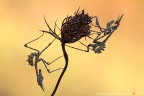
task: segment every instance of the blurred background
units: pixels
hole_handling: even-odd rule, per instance
[[[24,47],[24,44],[36,38],[42,34],[39,30],[43,29],[44,30],[48,29],[45,23],[43,17],[43,13],[52,29],[56,20],[59,27],[61,26],[61,22],[68,14],[71,15],[77,10],[79,6],[86,11],[89,15],[93,16],[97,16],[101,25],[105,26],[107,22],[113,19],[116,20],[119,15],[124,14],[120,27],[116,31],[107,42],[106,49],[102,54],[96,54],[93,52],[85,53],[74,49],[66,48],[69,55],[69,65],[67,70],[62,80],[57,92],[55,96],[99,96],[103,95],[107,93],[128,93],[132,96],[138,96],[140,93],[144,95],[144,40],[144,12],[143,0],[1,0],[0,3],[0,69],[0,96],[50,96],[51,93],[62,70],[49,74],[47,73],[42,63],[39,63],[39,68],[43,69],[45,92],[43,92],[37,84],[36,79],[34,67],[32,67],[26,62],[27,56],[33,51]],[[55,41],[52,46],[51,46],[42,54],[42,58],[49,62],[58,57],[62,55],[61,47],[59,41]],[[51,35],[45,34],[41,39],[29,45],[41,50],[54,39]],[[53,63],[49,68],[52,70],[64,66],[64,59],[62,58]],[[76,43],[71,45],[79,48],[86,49],[78,43]],[[81,41],[87,44],[93,41],[91,41],[82,39]],[[57,33],[60,33],[57,28]]]

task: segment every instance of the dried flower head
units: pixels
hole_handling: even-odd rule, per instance
[[[84,12],[84,10],[80,11],[79,12],[79,8],[75,13],[75,15],[73,16],[68,16],[63,20],[61,30],[61,41],[67,43],[73,43],[77,41],[83,37],[88,36],[90,33],[90,28],[91,28],[89,24],[93,21],[90,19],[92,19],[89,15]]]

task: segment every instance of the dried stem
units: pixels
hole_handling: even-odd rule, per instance
[[[63,43],[61,45],[64,56],[65,60],[65,66],[59,78],[53,91],[51,95],[52,96],[54,96],[58,88],[62,78],[68,66],[68,57],[65,47],[65,43],[61,42]]]

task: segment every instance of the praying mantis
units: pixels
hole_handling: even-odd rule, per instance
[[[38,64],[41,60],[44,65],[48,73],[51,73],[61,69],[62,69],[64,68],[60,68],[50,71],[52,70],[48,69],[47,65],[50,65],[51,64],[60,58],[64,56],[60,56],[54,60],[50,62],[50,63],[46,61],[42,58],[40,58],[41,54],[55,41],[55,39],[50,43],[41,51],[38,50],[27,45],[41,38],[44,34],[44,32],[41,36],[29,42],[24,45],[25,47],[33,50],[34,51],[36,52],[32,52],[29,56],[28,54],[28,60],[26,61],[30,64],[28,65],[35,66],[35,68],[37,80],[38,85],[42,88],[43,92],[44,91],[43,80],[44,78],[42,74],[42,70],[40,68],[38,71]]]
[[[71,48],[75,48],[74,49],[86,52],[89,52],[89,49],[95,52],[95,53],[99,53],[98,54],[105,50],[105,48],[104,50],[106,42],[118,27],[119,27],[121,19],[122,19],[123,15],[122,15],[118,17],[116,21],[112,20],[108,22],[106,28],[102,28],[99,23],[98,19],[95,15],[96,21],[96,25],[92,24],[93,26],[99,28],[100,30],[100,32],[91,30],[92,31],[97,33],[96,39],[95,37],[93,40],[93,44],[86,45],[84,44],[80,41],[79,40],[80,44],[81,44],[87,48],[86,50],[81,49],[67,45],[65,45]],[[106,37],[103,41],[98,41],[103,38]]]

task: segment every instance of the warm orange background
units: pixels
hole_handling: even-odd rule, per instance
[[[81,52],[73,49],[67,48],[67,50],[70,59],[69,66],[60,85],[56,94],[56,96],[96,96],[100,93],[111,93],[115,92],[121,93],[144,92],[144,26],[144,1],[142,0],[38,0],[1,0],[0,3],[0,68],[0,96],[6,96],[1,94],[8,94],[8,96],[49,96],[53,89],[57,79],[61,71],[56,72],[51,74],[47,74],[41,62],[40,66],[43,70],[44,79],[44,83],[46,90],[45,94],[36,83],[36,78],[35,74],[34,67],[28,66],[28,63],[26,62],[27,56],[31,51],[30,49],[26,49],[23,45],[27,42],[41,35],[41,33],[37,30],[43,29],[47,30],[46,24],[44,23],[43,14],[44,14],[53,29],[55,19],[59,20],[58,21],[58,25],[61,26],[61,21],[65,18],[68,13],[73,14],[81,5],[81,9],[85,9],[90,15],[94,16],[98,16],[100,22],[104,27],[108,20],[115,19],[120,15],[124,13],[125,14],[120,26],[116,32],[112,36],[107,43],[106,50],[101,54],[94,54],[93,52],[87,53]],[[60,43],[57,40],[42,56],[45,60],[50,61],[59,56],[62,55]],[[40,49],[44,48],[53,38],[49,35],[44,35],[43,39],[40,40],[30,45]],[[58,67],[63,67],[64,63],[63,59],[60,59],[51,66],[50,65],[50,69],[54,69]],[[83,48],[80,44],[75,44],[75,46]],[[59,33],[58,29],[56,33]]]

